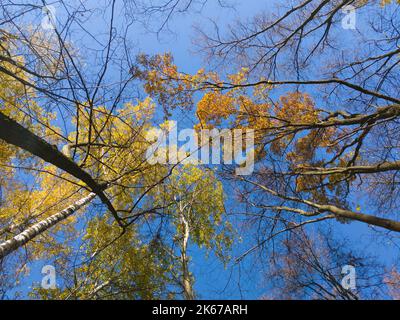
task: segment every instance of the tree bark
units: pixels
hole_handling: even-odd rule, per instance
[[[307,204],[307,205],[317,209],[321,212],[330,212],[340,217],[358,221],[368,224],[384,228],[391,231],[400,232],[400,222],[398,221],[383,218],[358,212],[354,212],[349,210],[343,209],[333,205],[325,205],[316,203],[311,201],[298,198],[281,194],[263,185],[248,179],[241,178],[242,181],[245,181],[254,185],[269,193],[282,199],[299,203]]]
[[[183,228],[183,233],[181,257],[182,265],[182,284],[184,292],[184,298],[187,300],[194,300],[194,295],[189,269],[189,260],[187,256],[187,247],[190,234],[190,229],[189,224],[186,219],[182,210],[180,213],[180,217]]]
[[[18,249],[28,242],[44,232],[58,223],[66,219],[80,209],[90,202],[96,197],[96,193],[90,193],[89,195],[79,200],[72,205],[61,211],[51,216],[40,222],[35,224],[28,228],[24,231],[10,239],[0,244],[0,260],[9,254]]]
[[[96,193],[109,210],[120,225],[123,226],[121,220],[113,206],[103,191],[107,186],[106,184],[100,185],[85,171],[77,164],[66,156],[55,147],[45,141],[4,114],[0,112],[0,138],[6,142],[21,148],[33,154],[63,170],[80,180],[86,183],[94,193]]]

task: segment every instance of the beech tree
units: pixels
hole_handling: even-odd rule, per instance
[[[341,2],[319,1],[303,1],[282,15],[257,17],[252,24],[241,24],[238,32],[233,31],[225,38],[217,32],[216,36],[205,36],[204,47],[217,62],[235,58],[239,71],[232,73],[223,69],[220,73],[201,69],[194,76],[179,71],[169,54],[152,57],[141,56],[137,60],[138,66],[131,73],[145,82],[145,91],[164,105],[195,109],[198,120],[197,128],[251,128],[256,130],[256,145],[257,171],[249,177],[232,177],[238,184],[252,189],[250,196],[242,198],[255,208],[268,209],[277,219],[282,213],[295,222],[312,217],[310,223],[332,218],[342,222],[354,220],[396,232],[400,232],[400,225],[395,214],[397,208],[396,175],[400,165],[394,151],[397,145],[396,128],[399,101],[396,90],[398,54],[394,40],[373,40],[368,51],[352,52],[350,48],[337,48],[333,45],[342,17],[338,14],[347,5],[353,5],[355,10],[373,12],[379,17],[379,21],[373,21],[367,26],[373,30],[373,37],[384,37],[389,30],[397,36],[394,26],[397,21],[395,15],[384,14],[384,8],[374,1],[345,1]],[[358,196],[360,203],[353,201],[359,191],[368,195],[368,199]],[[311,59],[319,61],[324,71],[316,70]],[[396,13],[399,7],[393,3],[387,10]],[[196,102],[193,92],[202,92],[202,98]],[[343,61],[332,61],[331,56],[343,56]],[[360,30],[360,36],[369,35],[368,31]],[[294,79],[284,79],[289,75],[295,75]],[[388,46],[383,49],[381,42]]]
[[[214,32],[199,30],[198,46],[211,62],[209,70],[203,68],[193,75],[178,69],[171,54],[143,55],[137,56],[137,65],[131,71],[132,75],[143,81],[146,92],[167,109],[194,110],[198,121],[196,129],[246,128],[255,130],[256,170],[251,176],[237,177],[232,167],[226,166],[220,172],[221,176],[234,182],[240,201],[247,206],[249,221],[255,224],[259,233],[257,243],[241,256],[239,260],[288,233],[315,223],[323,224],[328,220],[344,223],[361,222],[371,227],[386,239],[394,238],[399,231],[397,176],[399,165],[397,154],[398,91],[398,3],[394,1],[292,1],[288,4],[278,4],[274,11],[260,13],[250,21],[239,21],[230,25],[227,32],[222,32],[216,22]]]
[[[385,270],[383,266],[378,264],[375,258],[348,248],[348,240],[336,239],[325,232],[308,232],[300,228],[297,232],[290,232],[277,253],[270,260],[271,265],[266,274],[266,281],[271,284],[272,292],[264,297],[271,299],[307,299],[340,300],[375,299],[382,297],[386,291],[385,280]],[[343,277],[350,275],[351,267],[354,272],[353,283]],[[342,285],[343,280],[346,286]]]

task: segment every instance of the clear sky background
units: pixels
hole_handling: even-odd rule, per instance
[[[200,26],[204,29],[212,29],[212,24],[209,19],[216,22],[223,33],[224,27],[228,24],[234,24],[236,19],[244,20],[249,19],[263,11],[271,11],[279,1],[264,1],[250,0],[248,1],[236,1],[234,9],[222,8],[213,2],[208,4],[200,14],[191,14],[176,19],[169,25],[173,34],[163,35],[161,40],[154,35],[145,34],[138,38],[139,47],[143,52],[150,53],[171,52],[179,69],[187,73],[194,72],[203,67],[208,68],[200,54],[196,54],[195,43],[195,33],[194,26]],[[201,251],[192,248],[193,259],[192,268],[196,278],[195,288],[202,298],[239,298],[256,299],[268,293],[268,284],[263,279],[263,270],[254,261],[257,257],[257,253],[243,262],[240,266],[238,265],[224,269],[220,263],[211,257],[206,260]],[[370,227],[362,223],[354,222],[347,224],[341,224],[335,221],[331,223],[337,237],[343,237],[349,240],[349,246],[361,249],[367,248],[367,253],[375,255],[380,262],[391,264],[398,256],[398,248],[395,242],[382,240],[383,238],[371,237]],[[243,235],[249,242],[234,245],[233,256],[238,256],[254,244],[252,237],[248,235]],[[354,30],[344,30],[342,46],[352,47],[352,39]],[[227,205],[228,210],[239,210],[236,204],[231,198]],[[357,201],[368,213],[368,208],[364,208],[362,196]],[[358,17],[358,27],[361,28],[363,23],[362,17]],[[227,193],[231,194],[227,185]]]
[[[212,28],[211,19],[217,23],[221,28],[237,19],[244,20],[253,16],[262,11],[273,10],[274,1],[247,0],[235,2],[235,9],[222,8],[214,1],[210,1],[203,9],[201,13],[193,13],[175,17],[169,24],[170,32],[163,32],[159,35],[147,32],[144,28],[138,27],[132,28],[128,37],[134,43],[138,53],[142,52],[150,54],[169,52],[173,54],[175,62],[180,70],[188,73],[195,72],[199,69],[207,66],[201,56],[195,52],[194,26],[199,26],[205,29]],[[196,279],[195,289],[201,299],[257,299],[267,293],[268,284],[263,281],[263,271],[260,266],[254,263],[254,256],[247,259],[240,265],[230,265],[226,268],[212,256],[207,258],[202,250],[191,247],[191,253],[193,257],[191,267]],[[368,246],[368,251],[377,256],[379,260],[389,262],[398,256],[398,249],[394,243],[386,242],[382,243],[380,239],[371,238],[368,226],[355,222],[343,225],[333,221],[336,234],[347,237],[352,244],[363,248]],[[23,292],[27,292],[33,283],[37,283],[41,278],[40,271],[45,262],[41,261],[30,266],[31,274],[18,288],[26,288]],[[254,244],[251,235],[243,235],[244,243],[234,243],[232,257],[238,256]],[[185,115],[177,112],[176,117],[180,122],[179,127],[189,127],[193,125],[193,114]],[[227,184],[227,193],[230,198],[227,202],[227,211],[239,210],[233,199],[231,190]],[[346,41],[351,45],[351,35],[348,36]],[[97,28],[95,23],[92,28]]]

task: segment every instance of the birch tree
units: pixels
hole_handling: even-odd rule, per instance
[[[233,241],[233,230],[231,224],[228,220],[224,205],[225,195],[221,183],[211,171],[202,170],[194,165],[186,165],[176,170],[168,179],[165,186],[158,186],[155,190],[157,203],[165,207],[164,211],[174,230],[173,241],[170,245],[169,255],[178,257],[178,266],[179,284],[182,289],[184,299],[192,300],[198,297],[194,289],[194,277],[190,270],[190,248],[195,245],[209,253],[216,255],[223,263],[227,263],[229,259],[229,254]],[[173,250],[176,244],[178,250]]]

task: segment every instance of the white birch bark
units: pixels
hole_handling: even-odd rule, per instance
[[[90,193],[89,195],[77,201],[73,204],[65,209],[33,225],[14,237],[0,244],[0,260],[12,252],[18,249],[28,242],[63,220],[64,220],[73,214],[84,206],[90,202],[96,197],[96,193]]]
[[[187,248],[190,235],[190,227],[188,222],[185,216],[185,210],[186,206],[182,206],[182,202],[179,202],[179,215],[180,219],[183,229],[183,236],[181,246],[181,250],[182,272],[182,284],[184,291],[184,298],[187,300],[194,300],[195,298],[193,290],[192,283],[189,270],[189,260],[187,256]]]

